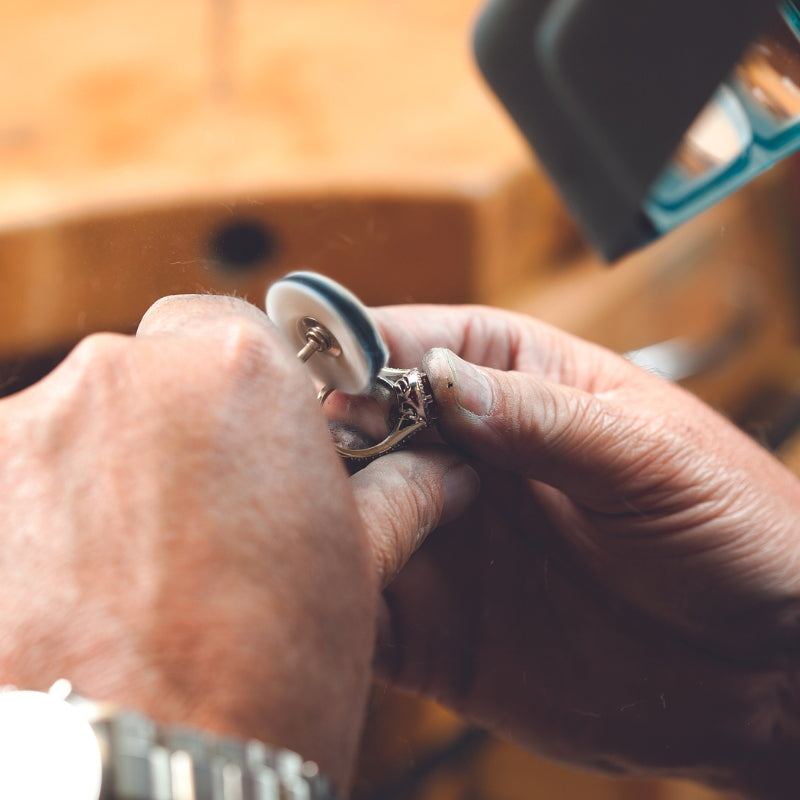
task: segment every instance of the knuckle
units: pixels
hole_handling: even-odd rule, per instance
[[[199,319],[221,316],[237,315],[242,316],[261,317],[262,313],[254,306],[242,298],[228,295],[180,294],[163,296],[154,302],[142,317],[139,326],[139,333],[157,333],[163,330],[172,331],[193,324]]]
[[[371,537],[371,546],[374,564],[377,573],[384,584],[393,578],[399,570],[401,559],[397,553],[394,544],[395,539],[391,532],[387,531],[380,535]]]
[[[159,298],[148,308],[143,317],[143,320],[148,318],[149,316],[157,314],[164,310],[181,303],[185,301],[187,297],[186,295],[167,295]]]
[[[68,358],[84,358],[92,360],[102,360],[106,358],[116,356],[128,341],[128,337],[123,334],[102,332],[91,334],[83,338],[75,347]]]
[[[74,415],[92,413],[92,409],[99,413],[119,402],[120,398],[126,395],[125,389],[130,388],[129,376],[130,340],[126,335],[113,333],[95,333],[82,339],[51,374],[45,378],[55,390],[46,392],[42,395],[50,405],[50,419],[57,425]]]
[[[125,335],[113,333],[94,333],[81,340],[64,360],[63,365],[64,370],[77,382],[94,381],[100,376],[107,376],[111,373],[116,372],[125,361],[129,340]]]
[[[504,376],[499,378],[495,395],[497,399],[494,411],[487,421],[493,440],[507,450],[508,458],[515,464],[526,459],[530,438],[541,439],[549,438],[557,427],[562,413],[556,398],[546,385],[535,382],[530,383]]]
[[[264,326],[254,320],[244,317],[234,316],[223,321],[218,346],[219,368],[229,375],[235,377],[240,376],[248,379],[265,374],[268,368],[271,379],[283,378],[290,373],[293,365],[286,349]]]
[[[165,318],[171,319],[176,318],[180,320],[186,316],[185,309],[187,302],[187,295],[168,295],[158,299],[149,307],[140,320],[137,330],[137,334],[158,332],[163,327]]]
[[[402,470],[399,474],[397,491],[391,492],[389,499],[396,524],[405,530],[414,529],[422,531],[433,525],[438,517],[438,505],[434,488],[426,475],[419,474],[412,468]]]

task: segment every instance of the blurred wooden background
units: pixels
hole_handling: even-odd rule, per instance
[[[131,331],[149,304],[164,294],[178,292],[235,292],[261,305],[268,283],[293,268],[316,269],[342,281],[369,303],[478,301],[528,311],[622,352],[667,342],[679,348],[685,383],[799,464],[797,438],[800,361],[796,351],[795,167],[784,167],[653,247],[608,270],[586,251],[545,177],[476,74],[468,43],[477,0],[172,0],[30,0],[5,6],[0,34],[0,380],[3,393],[15,391],[52,366],[83,334],[104,329]],[[714,795],[683,783],[602,779],[548,764],[472,730],[435,705],[376,690],[357,787],[358,798],[495,799],[700,800]]]

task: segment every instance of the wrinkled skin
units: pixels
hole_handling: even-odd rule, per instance
[[[358,740],[379,613],[381,670],[399,685],[431,695],[530,748],[569,762],[634,774],[682,775],[764,798],[794,798],[798,784],[798,487],[795,478],[749,439],[689,395],[633,368],[618,357],[523,317],[487,309],[407,308],[377,310],[397,366],[423,365],[433,382],[442,438],[381,459],[350,477],[334,452],[308,376],[260,311],[232,298],[179,297],[162,300],[147,313],[136,337],[102,335],[88,338],[46,380],[0,403],[0,507],[6,524],[0,556],[0,681],[38,689],[65,675],[86,693],[140,709],[157,718],[293,747],[346,787]],[[440,346],[487,367],[483,392],[466,364]],[[479,486],[467,459],[481,475],[481,494],[469,514],[461,517]],[[440,528],[405,566],[407,559],[438,524]]]
[[[371,673],[378,592],[441,517],[459,513],[477,488],[473,471],[443,447],[420,456],[400,453],[350,479],[333,449],[307,373],[260,311],[236,299],[220,297],[171,297],[158,302],[144,317],[136,337],[106,334],[89,337],[50,375],[33,387],[0,401],[0,512],[5,523],[0,558],[0,682],[40,690],[65,676],[84,694],[139,709],[159,719],[290,747],[318,763],[335,782],[346,788],[356,750]]]
[[[606,351],[524,317],[484,308],[402,307],[375,311],[391,347],[393,365],[421,364],[429,374],[440,413],[440,436],[474,462],[483,480],[479,499],[468,515],[432,535],[385,594],[379,663],[382,674],[398,685],[431,696],[525,746],[567,762],[625,774],[684,776],[756,797],[795,798],[800,784],[800,698],[797,678],[800,643],[800,489],[795,478],[758,445],[696,399]],[[456,356],[491,369],[473,370]]]

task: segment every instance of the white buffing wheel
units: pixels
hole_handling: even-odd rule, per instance
[[[294,272],[273,284],[266,294],[266,313],[287,339],[299,350],[306,344],[302,321],[310,317],[325,328],[335,337],[341,352],[337,355],[323,352],[315,354],[306,362],[312,374],[325,385],[349,394],[364,394],[369,392],[380,370],[386,366],[388,351],[366,307],[350,292],[333,280],[312,272]]]

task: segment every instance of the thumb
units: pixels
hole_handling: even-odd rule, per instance
[[[621,406],[585,391],[543,380],[526,373],[508,372],[475,366],[444,349],[433,349],[424,357],[422,367],[428,375],[437,405],[440,433],[452,445],[472,458],[502,470],[513,471],[554,486],[577,501],[596,508],[607,507],[614,496],[619,497],[635,470],[638,459],[652,454],[653,442],[648,438],[645,427]]]
[[[455,520],[465,512],[478,493],[480,482],[477,473],[457,454],[441,446],[394,452],[374,461],[351,477],[351,487],[371,545],[380,583],[384,587],[390,583],[427,536],[437,527]]]

